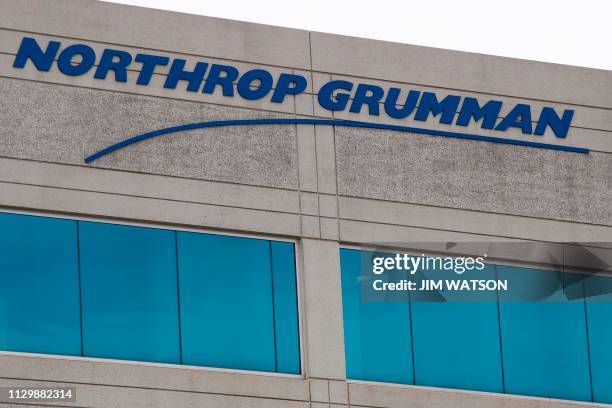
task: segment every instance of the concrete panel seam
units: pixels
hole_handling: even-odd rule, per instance
[[[216,204],[194,201],[165,198],[145,196],[120,193],[116,193],[94,190],[79,189],[64,187],[56,187],[47,185],[24,183],[8,181],[0,181],[0,184],[7,184],[54,189],[81,192],[86,192],[98,194],[102,194],[111,196],[124,197],[139,198],[171,202],[192,204],[207,205],[218,207],[222,207],[234,209],[241,209],[255,211],[263,211],[268,213],[289,214],[300,214],[297,212],[292,212],[257,208],[220,204]]]
[[[533,216],[518,214],[497,212],[475,209],[440,206],[426,203],[422,203],[407,201],[402,201],[374,198],[345,195],[338,195],[339,199],[346,198],[355,199],[376,201],[388,203],[402,204],[444,209],[462,211],[492,215],[497,215],[511,217],[524,218],[547,221],[553,221],[574,224],[587,226],[606,227],[612,227],[612,224],[593,223],[557,218],[548,218]],[[344,218],[341,213],[340,215],[341,209],[339,206],[339,218],[344,219],[350,219],[348,218]],[[402,224],[391,224],[394,225],[404,225]]]

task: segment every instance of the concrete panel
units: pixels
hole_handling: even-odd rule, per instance
[[[212,55],[216,57],[304,69],[310,69],[308,32],[304,31],[222,19],[122,5],[90,0],[31,0],[27,1],[13,0],[0,0],[0,9],[12,11],[0,14],[0,27],[10,29],[119,44],[158,50],[166,50],[197,55]]]
[[[318,216],[319,214],[319,208],[318,203],[317,194],[314,193],[300,192],[300,209],[302,214]]]
[[[327,217],[331,217],[335,218],[338,217],[338,200],[337,196],[333,195],[319,194],[319,204],[321,216]]]
[[[339,223],[340,237],[340,241],[351,244],[386,243],[443,242],[511,242],[516,240],[506,238],[494,237],[481,235],[448,231],[423,228],[391,225],[356,221],[344,220],[340,219]]]
[[[331,194],[336,194],[336,172],[335,153],[334,130],[332,126],[320,126],[315,126],[316,144],[317,167],[318,177],[318,184],[319,192]]]
[[[317,170],[314,126],[310,125],[297,125],[298,163],[299,161],[299,187],[301,190],[312,191],[317,191]]]
[[[23,184],[126,195],[189,202],[294,213],[300,213],[299,195],[297,191],[243,185],[137,173],[85,167],[81,166],[29,161],[9,158],[0,158],[0,181]]]
[[[300,236],[300,215],[208,205],[156,199],[44,187],[22,185],[0,182],[0,207],[36,210],[87,216],[107,217],[131,221],[160,223],[188,227],[204,227],[249,232],[295,236]]]
[[[86,156],[119,141],[138,134],[167,127],[207,120],[258,117],[271,117],[246,110],[117,93],[7,79],[0,79],[0,92],[3,96],[0,103],[0,156],[82,165]],[[159,174],[293,189],[297,189],[297,155],[295,126],[263,126],[234,127],[194,130],[157,138],[131,146],[97,160],[91,166]]]
[[[603,242],[612,240],[612,227],[524,217],[474,211],[411,204],[346,197],[339,197],[340,217],[346,219],[444,230],[529,240],[556,242]]]
[[[389,386],[374,384],[368,384],[348,383],[351,407],[361,406],[393,408],[421,408],[444,407],[462,408],[485,407],[526,408],[563,408],[594,407],[603,405],[572,401],[555,400],[546,398],[527,397],[501,394],[452,390],[414,386]]]
[[[504,132],[498,132],[481,128],[479,124],[471,122],[467,127],[452,125],[441,124],[434,121],[426,122],[417,121],[412,117],[404,119],[391,119],[383,115],[377,116],[368,115],[368,111],[365,107],[359,114],[347,111],[335,112],[333,117],[337,119],[378,123],[429,129],[477,135],[492,136],[504,139],[511,139],[532,142],[545,143],[562,146],[570,146],[584,148],[600,152],[612,153],[612,132],[575,127],[569,129],[568,135],[565,139],[556,137],[551,129],[547,128],[543,135],[538,136],[523,134],[518,128],[512,128]]]
[[[331,240],[337,241],[339,238],[339,223],[338,219],[332,218],[324,218],[320,217],[321,238]]]
[[[608,71],[484,55],[425,47],[334,35],[321,33],[311,33],[312,61],[312,70],[402,82],[512,96],[608,108],[612,108],[612,94],[606,90],[612,89],[612,72]]]
[[[316,379],[312,379],[309,381],[310,385],[310,401],[317,402],[324,402],[329,403],[329,386],[327,380]]]
[[[135,388],[119,386],[102,386],[78,384],[76,390],[78,405],[83,407],[94,408],[112,408],[135,407],[160,408],[174,407],[193,408],[308,408],[308,402],[284,400],[204,393]],[[65,383],[16,380],[12,379],[0,379],[0,386],[43,387],[56,387]],[[66,406],[74,406],[74,403],[59,403],[55,402],[51,405]]]
[[[117,386],[152,389],[227,394],[268,398],[308,401],[309,396],[308,381],[300,379],[275,376],[215,371],[200,368],[154,365],[143,363],[112,361],[88,361],[84,359],[76,359],[38,356],[12,355],[0,354],[0,377],[40,381],[50,381],[108,386]]]
[[[319,218],[315,216],[301,215],[301,236],[305,237],[314,238],[320,238],[321,234],[320,229]]]
[[[466,140],[458,140],[384,131],[337,127],[336,132],[336,146],[339,195],[343,195],[527,216],[608,225],[612,225],[612,215],[609,204],[612,197],[612,155],[597,153],[586,155]]]
[[[348,384],[344,381],[329,381],[330,396],[330,400],[332,403],[343,404],[349,404],[348,395]]]
[[[346,374],[345,370],[342,307],[339,256],[339,248],[337,242],[303,239],[300,242],[302,260],[305,297],[304,301],[305,309],[305,333],[307,353],[307,360],[306,373],[310,377],[333,379],[344,379]]]

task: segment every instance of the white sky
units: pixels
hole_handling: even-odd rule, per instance
[[[465,51],[612,70],[612,0],[373,0],[175,0],[112,0],[113,2],[295,28]]]

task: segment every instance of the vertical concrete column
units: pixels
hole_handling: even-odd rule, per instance
[[[316,147],[314,125],[297,125],[297,140],[299,184],[299,189],[302,191],[308,191],[317,192],[317,182]]]
[[[299,189],[301,232],[302,236],[313,238],[320,238],[321,234],[318,216],[319,216],[317,192],[317,174],[315,134],[313,125],[297,125],[297,143],[299,172]]]
[[[335,149],[334,134],[334,127],[327,125],[316,125],[315,130],[317,168],[318,191],[321,193],[337,194],[336,181]]]
[[[345,379],[345,364],[341,285],[339,255],[339,246],[337,242],[304,238],[300,241],[304,304],[304,321],[306,364],[305,371],[308,377],[331,379]]]

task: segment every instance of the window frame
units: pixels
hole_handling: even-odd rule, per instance
[[[566,401],[577,405],[602,404],[594,401],[571,400],[547,397],[505,393],[501,393],[488,391],[468,390],[456,388],[450,388],[412,384],[391,383],[371,380],[363,380],[346,378],[347,383],[351,383],[365,385],[375,385],[400,388],[422,390],[432,390],[444,392],[455,392],[469,394],[475,394],[501,396],[508,398],[531,399],[549,399],[553,401]],[[339,242],[338,251],[342,249],[347,249],[372,252],[381,251],[393,254],[407,254],[413,256],[419,256],[423,254],[430,256],[450,257],[454,258],[462,256],[475,256],[475,254],[469,254],[455,253],[440,251],[427,251],[410,248],[403,249],[396,246],[388,246],[382,245],[378,246]],[[498,266],[503,266],[554,271],[559,271],[558,266],[533,262],[491,257],[487,259],[486,264],[492,264]],[[584,269],[564,266],[563,273],[588,274],[589,271]],[[612,279],[612,274],[605,273],[599,276],[605,276]],[[588,331],[587,334],[587,347],[591,347],[588,341]],[[590,372],[590,380],[592,383],[592,372]]]
[[[154,222],[117,219],[103,216],[66,214],[32,210],[15,209],[0,207],[0,212],[10,214],[35,216],[76,221],[83,221],[158,229],[181,232],[204,233],[216,235],[247,238],[292,243],[294,247],[295,270],[296,280],[296,293],[298,320],[298,340],[300,359],[300,374],[293,374],[202,366],[115,359],[26,352],[21,352],[0,350],[0,355],[32,357],[41,357],[53,359],[108,363],[157,367],[170,368],[180,368],[190,370],[221,372],[229,373],[262,375],[276,377],[305,379],[305,354],[304,323],[303,319],[304,313],[304,288],[300,254],[298,250],[298,239],[280,236],[243,232],[238,232],[202,227],[189,227],[181,225],[163,224]]]

